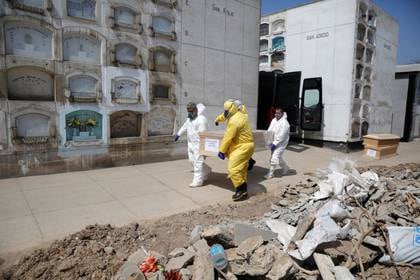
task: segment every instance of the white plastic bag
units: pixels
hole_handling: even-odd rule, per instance
[[[316,218],[313,229],[306,234],[304,239],[295,242],[298,248],[298,249],[288,253],[299,260],[304,260],[311,256],[314,251],[319,244],[327,242],[335,241],[340,233],[340,227],[328,216],[321,216],[323,217]]]
[[[388,226],[389,238],[391,249],[393,253],[394,257],[394,261],[398,263],[409,263],[416,264],[420,263],[420,227],[404,227]],[[387,263],[391,262],[389,255],[385,255],[378,261],[383,263]]]
[[[334,219],[340,221],[346,218],[351,218],[351,216],[347,209],[346,205],[340,201],[336,199],[331,199],[319,209],[316,215],[318,217],[325,216],[329,216]]]

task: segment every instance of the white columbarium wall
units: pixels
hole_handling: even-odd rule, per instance
[[[371,4],[371,7],[377,15],[375,51],[372,70],[372,81],[369,128],[369,133],[391,133],[393,117],[392,112],[392,101],[394,92],[395,68],[397,57],[398,38],[399,28],[397,21],[378,7]]]
[[[348,141],[348,129],[350,122],[351,92],[352,86],[354,33],[356,6],[356,1],[340,0],[326,0],[328,1],[317,2],[287,10],[286,31],[287,56],[286,61],[286,72],[302,71],[302,82],[304,78],[322,77],[323,97],[324,108],[323,113],[323,126],[321,132],[313,132],[305,131],[305,138],[333,141]]]
[[[180,54],[181,58],[178,65],[181,72],[182,84],[181,92],[179,101],[180,107],[178,122],[178,128],[186,118],[185,105],[189,102],[201,102],[205,104],[207,109],[205,114],[209,120],[211,129],[216,129],[213,123],[214,118],[223,111],[223,102],[230,98],[239,98],[247,107],[250,120],[252,127],[256,127],[258,84],[258,61],[260,5],[260,0],[195,0],[193,1],[182,1],[182,30],[180,34],[181,48]]]

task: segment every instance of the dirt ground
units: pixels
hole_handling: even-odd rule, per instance
[[[0,279],[111,279],[129,255],[141,247],[166,255],[174,248],[187,246],[191,231],[197,224],[205,226],[218,223],[228,219],[252,221],[261,217],[271,210],[270,205],[282,199],[293,200],[293,196],[287,197],[287,190],[291,188],[300,189],[294,186],[279,186],[275,193],[260,194],[252,197],[248,200],[240,203],[232,203],[215,205],[167,217],[140,223],[133,223],[123,227],[114,227],[110,225],[91,225],[78,232],[56,241],[42,248],[8,257],[0,261]],[[365,271],[369,279],[398,279],[397,270],[393,267],[387,267],[377,264],[373,264]],[[420,164],[407,164],[391,167],[368,167],[382,175],[387,175],[408,169],[414,172],[420,171]],[[399,267],[398,272],[402,279],[420,279],[420,266],[412,267]],[[314,187],[309,192],[314,192],[318,188]],[[298,184],[298,186],[307,186],[308,184]]]

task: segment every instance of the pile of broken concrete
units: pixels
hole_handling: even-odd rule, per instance
[[[318,172],[316,182],[311,180],[283,190],[282,200],[272,206],[272,210],[256,222],[224,220],[221,224],[204,227],[198,225],[193,229],[188,247],[176,248],[167,257],[155,252],[149,252],[142,248],[132,254],[114,277],[115,280],[168,279],[283,279],[289,278],[316,279],[320,276],[324,279],[355,279],[355,276],[365,279],[370,278],[366,271],[376,263],[387,265],[396,270],[396,275],[400,276],[399,267],[408,266],[418,270],[420,261],[420,199],[420,172],[405,169],[380,176],[370,169],[361,174],[355,167],[355,163],[345,159],[332,161],[328,168]],[[223,270],[217,269],[212,262],[209,249],[214,243],[224,246],[228,267]],[[157,265],[154,271],[142,272],[139,268],[151,256],[155,257]]]

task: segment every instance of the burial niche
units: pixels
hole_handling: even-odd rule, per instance
[[[8,90],[8,98],[12,100],[23,100],[46,101],[54,101],[54,84],[53,77],[46,72],[34,68],[19,67],[8,70],[7,74],[8,84],[7,82]]]
[[[78,62],[87,63],[100,64],[100,41],[90,36],[82,34],[68,34],[64,35],[63,44],[63,56],[65,61],[74,61]]]
[[[6,45],[6,54],[30,57],[45,58],[49,59],[52,58],[52,32],[46,29],[34,26],[27,26],[15,23],[5,23]]]
[[[122,111],[115,112],[110,115],[110,122],[111,138],[139,137],[141,134],[142,115],[140,113],[126,110]]]

